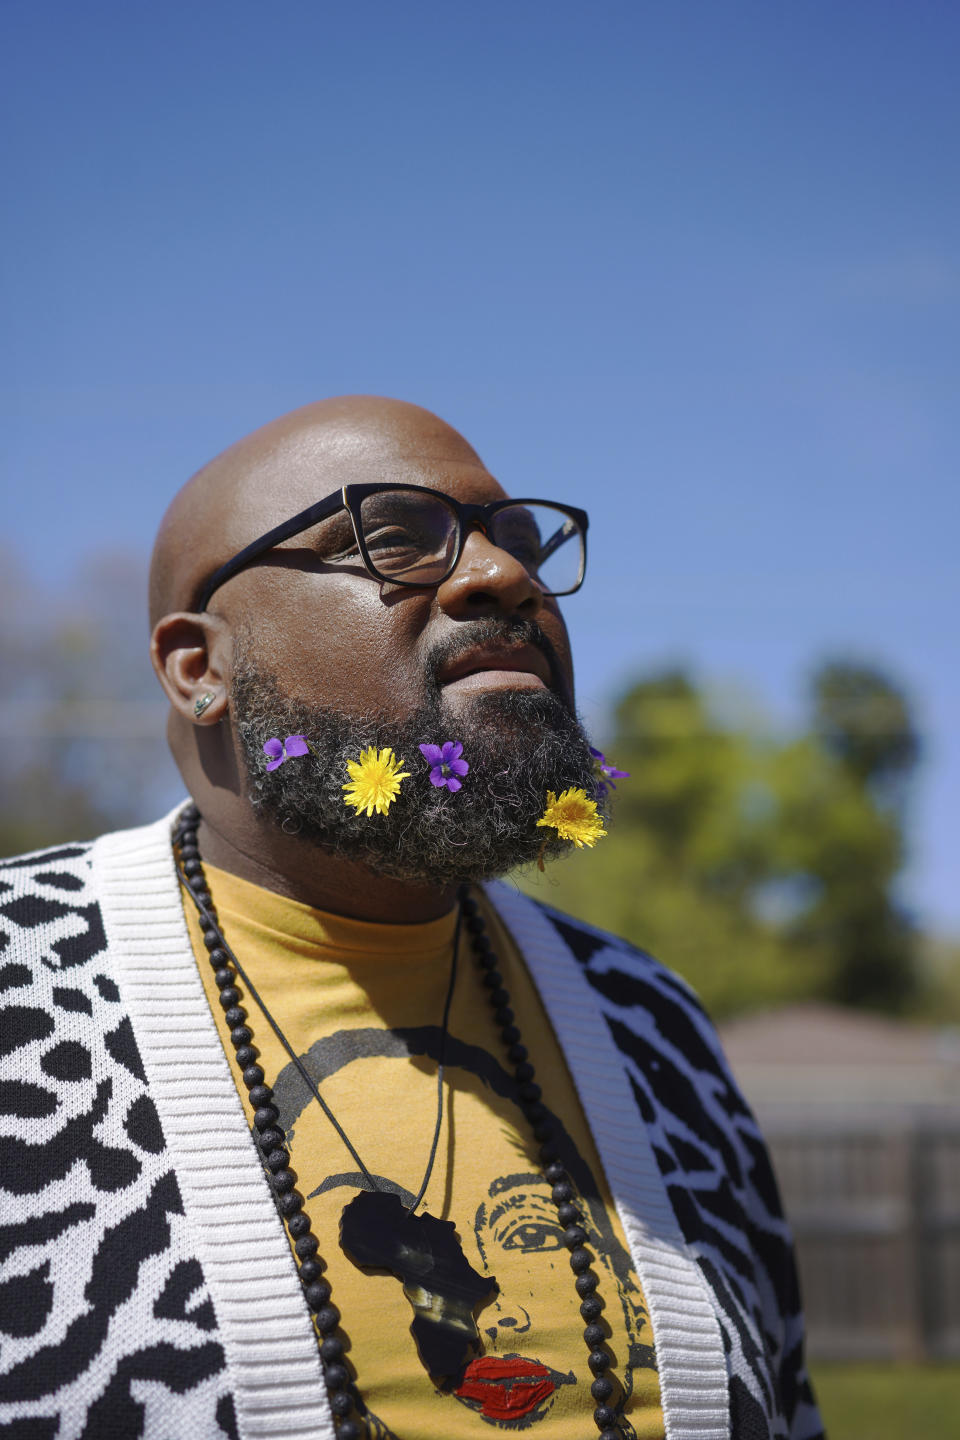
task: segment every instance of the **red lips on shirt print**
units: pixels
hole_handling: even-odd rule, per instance
[[[545,1402],[553,1395],[559,1384],[571,1383],[573,1375],[562,1376],[536,1361],[519,1356],[485,1356],[472,1361],[467,1368],[463,1382],[455,1392],[459,1399],[475,1405],[486,1419],[505,1422],[528,1418],[540,1406],[546,1414]]]

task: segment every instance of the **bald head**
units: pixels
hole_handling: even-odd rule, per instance
[[[410,403],[373,396],[344,396],[316,402],[293,411],[265,425],[228,448],[197,472],[175,496],[161,523],[153,553],[150,575],[150,611],[152,627],[164,614],[194,608],[202,582],[227,559],[270,528],[347,483],[408,478],[408,466],[448,460],[480,464],[477,454],[461,435],[429,411]]]

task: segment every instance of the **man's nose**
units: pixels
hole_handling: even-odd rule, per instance
[[[507,551],[494,544],[482,531],[474,527],[467,537],[460,558],[454,571],[437,589],[437,598],[440,608],[449,614],[460,617],[504,613],[533,620],[544,606],[543,592],[521,562]]]

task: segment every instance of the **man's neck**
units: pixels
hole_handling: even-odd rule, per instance
[[[427,922],[449,912],[455,902],[456,886],[437,886],[379,876],[360,864],[323,852],[302,838],[288,836],[268,825],[251,825],[238,835],[204,817],[198,837],[203,860],[240,878],[320,910],[366,921],[407,924]]]

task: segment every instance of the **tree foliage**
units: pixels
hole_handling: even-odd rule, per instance
[[[140,823],[164,812],[181,793],[164,738],[165,709],[147,656],[144,608],[145,576],[143,563],[132,557],[103,555],[90,559],[61,590],[25,574],[10,554],[0,554],[0,735],[0,856],[89,837],[126,824]]]
[[[919,746],[906,698],[890,678],[869,667],[834,661],[821,667],[811,681],[809,730],[786,740],[775,740],[748,724],[719,719],[707,694],[679,669],[653,675],[632,685],[617,704],[607,754],[632,777],[619,783],[611,838],[589,854],[573,856],[543,877],[523,877],[524,886],[543,899],[630,938],[683,973],[717,1014],[812,997],[897,1012],[909,1005],[916,986],[916,936],[894,898],[893,885],[904,858],[903,805]]]

